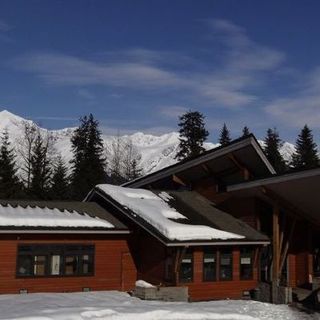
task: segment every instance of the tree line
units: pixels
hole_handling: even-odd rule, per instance
[[[280,138],[278,130],[275,128],[269,128],[264,139],[264,144],[263,148],[266,156],[277,172],[278,173],[283,173],[292,170],[310,169],[319,166],[320,164],[317,145],[314,141],[312,131],[306,124],[301,130],[296,140],[295,151],[290,162],[285,161],[280,151],[284,141]],[[187,158],[191,158],[197,156],[205,151],[204,144],[209,134],[205,127],[205,118],[202,113],[195,111],[189,111],[179,117],[179,124],[178,122],[180,136],[179,141],[179,150],[176,156],[176,159],[181,161]],[[232,140],[230,132],[225,123],[224,123],[220,131],[218,141],[221,146],[227,146]],[[250,130],[246,125],[242,131],[241,137],[246,137],[250,135]]]
[[[130,139],[125,139],[118,135],[108,147],[104,145],[98,121],[91,114],[80,118],[80,125],[74,132],[71,138],[72,159],[68,164],[55,150],[56,137],[49,134],[32,123],[27,121],[23,125],[23,135],[19,140],[16,148],[12,148],[8,133],[5,129],[0,138],[0,199],[65,200],[82,200],[95,185],[102,183],[121,184],[139,177],[144,173],[140,166],[141,157]],[[285,161],[280,151],[283,143],[276,128],[269,128],[266,133],[263,149],[268,159],[279,174],[296,169],[307,169],[319,166],[319,159],[317,147],[311,130],[306,124],[302,129],[296,140],[295,151],[290,162]],[[179,147],[175,158],[179,161],[197,156],[205,151],[204,144],[210,134],[205,127],[205,117],[199,111],[189,111],[179,117]],[[232,142],[230,131],[224,122],[219,135],[219,144],[225,146]],[[250,136],[250,131],[246,125],[242,131],[242,137]],[[18,167],[18,154],[20,159]]]
[[[140,166],[141,155],[136,150],[131,140],[117,136],[108,149],[104,145],[98,121],[91,115],[80,118],[80,126],[75,130],[71,138],[72,159],[68,164],[55,150],[56,137],[42,130],[30,121],[23,122],[23,134],[20,138],[15,149],[11,145],[8,130],[2,133],[0,144],[0,198],[5,199],[61,200],[82,200],[93,187],[100,183],[106,183],[119,184],[139,177],[142,173]],[[19,154],[19,165],[17,160]]]

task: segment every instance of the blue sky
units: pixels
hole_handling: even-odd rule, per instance
[[[47,128],[60,128],[77,125],[78,116],[92,112],[101,123],[105,132],[110,133],[118,132],[127,133],[138,131],[160,133],[176,130],[178,116],[189,109],[201,111],[206,117],[207,127],[211,133],[210,140],[216,141],[219,130],[224,122],[228,125],[234,138],[238,136],[243,126],[247,125],[259,137],[263,137],[268,127],[277,127],[283,139],[294,141],[301,127],[307,122],[312,128],[318,143],[320,136],[320,43],[319,39],[320,21],[320,1],[293,1],[170,0],[126,0],[87,0],[50,1],[44,0],[0,0],[0,107],[34,120]]]

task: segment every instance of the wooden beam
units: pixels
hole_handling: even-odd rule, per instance
[[[279,262],[280,258],[279,247],[279,217],[280,209],[278,204],[273,205],[273,214],[272,218],[273,221],[272,226],[273,224],[272,247],[273,251],[272,272],[272,302],[275,303],[277,302],[278,294],[278,288],[280,276],[279,271]]]
[[[292,238],[294,231],[297,219],[296,217],[295,217],[290,227],[290,229],[288,237],[285,243],[285,245],[282,251],[280,260],[280,264],[279,271],[281,275],[284,266],[288,251]]]
[[[174,174],[172,177],[172,180],[177,183],[183,186],[187,186],[187,183],[182,180],[181,178]]]
[[[274,281],[278,281],[279,277],[279,262],[280,258],[279,245],[279,216],[280,210],[279,205],[275,205],[273,208],[273,235],[272,239],[273,243],[273,279]]]
[[[253,176],[249,170],[248,169],[248,168],[243,165],[234,155],[235,154],[230,153],[229,155],[228,153],[228,158],[238,167],[243,174],[245,180],[249,180],[251,176],[252,178]]]
[[[289,213],[293,216],[300,217],[298,218],[306,219],[314,223],[314,224],[319,226],[319,221],[316,220],[311,217],[305,212],[298,208],[297,208],[285,199],[280,196],[268,188],[266,187],[261,187],[261,190],[264,195],[271,200],[272,203],[277,203],[281,204],[282,209],[283,208]]]
[[[212,174],[213,173],[211,169],[205,164],[202,164],[201,166],[204,170],[205,171],[208,173]]]
[[[178,285],[179,281],[179,275],[181,263],[187,247],[179,248],[179,246],[176,250],[175,262],[174,267],[175,280],[175,284]]]

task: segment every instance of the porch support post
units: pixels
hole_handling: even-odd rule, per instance
[[[174,269],[175,285],[178,286],[179,282],[179,275],[181,263],[186,250],[186,247],[180,248],[178,247],[176,250],[176,254],[175,258]]]
[[[280,211],[279,206],[277,203],[273,206],[273,254],[272,275],[272,302],[275,303],[277,302],[278,293],[279,279],[279,263],[280,259],[279,236],[279,215]]]
[[[308,266],[308,281],[309,283],[313,283],[314,270],[313,269],[313,238],[312,240],[313,234],[313,229],[311,224],[308,224],[308,252],[307,256]]]
[[[287,255],[289,247],[289,246],[291,242],[295,227],[297,219],[295,215],[293,222],[292,220],[292,222],[289,233],[287,240],[285,243],[284,247],[282,251],[280,262],[280,266],[279,271],[281,275],[282,272],[282,268],[283,270],[284,265]]]

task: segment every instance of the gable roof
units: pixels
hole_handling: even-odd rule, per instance
[[[259,179],[252,181],[228,186],[226,191],[234,196],[241,197],[255,196],[267,201],[267,202],[273,199],[288,206],[296,212],[299,212],[301,216],[314,222],[315,223],[320,224],[320,216],[319,212],[320,204],[319,194],[320,178],[320,166],[318,168],[296,171],[263,179]]]
[[[18,232],[19,231],[28,232],[75,233],[129,233],[128,228],[106,210],[96,203],[52,201],[29,201],[11,200],[13,201],[0,200],[0,233]]]
[[[157,171],[123,184],[124,187],[145,187],[153,183],[172,176],[178,173],[187,179],[185,180],[200,179],[209,174],[213,175],[217,174],[221,175],[220,180],[225,179],[225,184],[239,182],[243,179],[239,172],[239,164],[243,165],[252,173],[254,177],[263,177],[275,174],[276,172],[266,157],[263,150],[254,135],[250,134],[248,137],[244,137],[234,140],[229,144],[225,146],[221,146],[204,152],[198,156],[190,159],[186,159]],[[199,171],[194,172],[197,167]],[[207,168],[203,169],[204,164]]]
[[[236,219],[230,215],[215,208],[213,204],[205,198],[195,192],[189,191],[152,191],[140,189],[135,189],[106,185],[98,185],[87,198],[88,202],[93,195],[99,195],[108,205],[113,206],[122,216],[140,226],[167,246],[195,245],[204,244],[210,245],[223,244],[264,244],[269,243],[268,238],[241,221]]]

